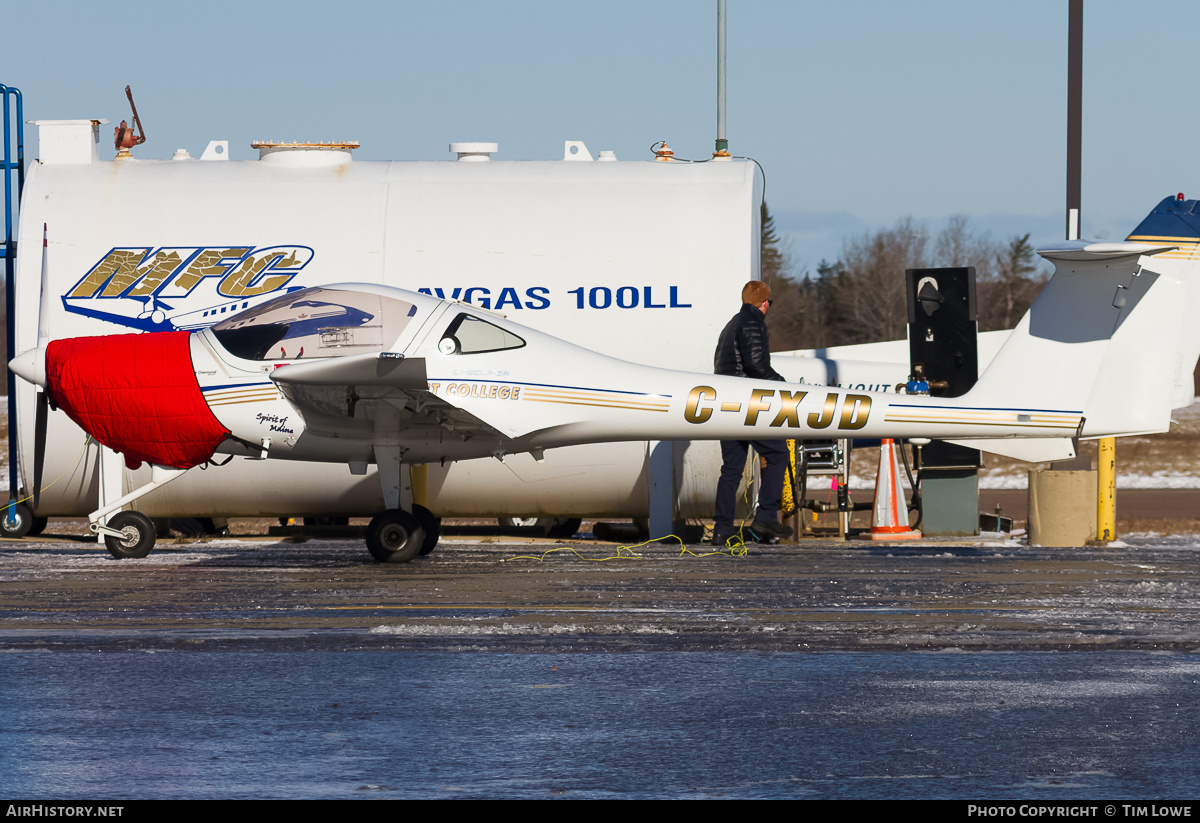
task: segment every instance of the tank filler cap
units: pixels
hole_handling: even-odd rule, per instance
[[[297,167],[317,167],[341,165],[352,161],[351,151],[359,147],[359,143],[354,141],[305,142],[294,141],[253,141],[251,147],[259,150],[259,160],[273,164]]]
[[[458,142],[449,144],[449,150],[456,153],[458,162],[490,162],[490,154],[498,152],[498,143],[490,142]]]

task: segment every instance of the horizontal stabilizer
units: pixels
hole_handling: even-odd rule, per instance
[[[1136,258],[1143,255],[1154,255],[1175,249],[1176,246],[1157,243],[1129,242],[1098,242],[1083,240],[1077,240],[1045,245],[1038,248],[1037,253],[1044,258],[1054,261],[1109,261],[1132,257],[1131,263],[1136,263]]]

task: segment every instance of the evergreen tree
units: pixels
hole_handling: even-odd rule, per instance
[[[1029,241],[1030,234],[1019,237],[1014,237],[1007,246],[995,254],[995,275],[978,296],[986,298],[986,302],[980,301],[979,317],[981,330],[1007,329],[1014,327],[1030,306],[1045,283],[1045,276],[1037,276],[1038,268],[1035,261],[1034,250]]]
[[[779,247],[779,239],[775,231],[773,218],[764,199],[760,207],[760,278],[774,289],[774,280],[784,276],[785,261],[784,256]]]
[[[771,287],[773,304],[766,318],[771,337],[771,346],[773,351],[785,351],[800,347],[800,332],[802,320],[803,304],[800,289],[787,273],[787,261],[774,227],[773,218],[765,201],[760,206],[760,275],[762,280]]]

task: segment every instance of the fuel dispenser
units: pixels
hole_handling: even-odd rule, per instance
[[[910,366],[912,371],[907,389],[911,392],[949,398],[962,396],[974,386],[978,377],[977,318],[974,267],[907,269],[905,274],[908,309]],[[978,473],[981,463],[978,450],[943,441],[913,441],[922,507],[921,530],[928,535],[972,535],[978,533]]]

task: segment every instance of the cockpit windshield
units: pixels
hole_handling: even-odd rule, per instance
[[[212,326],[212,331],[223,347],[236,357],[251,360],[290,360],[334,357],[382,350],[393,343],[417,313],[417,306],[409,302],[372,293],[319,287],[301,290],[273,299]]]

